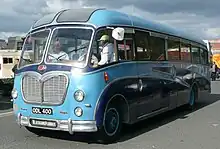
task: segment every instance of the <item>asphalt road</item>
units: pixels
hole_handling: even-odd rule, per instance
[[[38,136],[27,131],[23,128],[19,128],[15,122],[14,117],[8,114],[4,115],[0,112],[0,149],[70,149],[118,149],[187,149],[185,148],[194,149],[220,149],[220,110],[220,100],[219,102],[220,95],[203,95],[195,110],[193,111],[186,111],[184,107],[178,109],[134,125],[125,127],[122,138],[118,143],[106,145],[98,144],[92,140],[92,135],[88,136],[80,135],[72,136],[72,137],[65,133],[59,132],[53,132],[47,133],[43,136]]]

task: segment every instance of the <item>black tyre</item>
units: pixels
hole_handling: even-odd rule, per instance
[[[104,115],[103,124],[101,128],[99,128],[98,133],[98,142],[103,143],[113,143],[119,139],[120,138],[120,134],[122,126],[121,114],[120,109],[112,104],[106,108]]]

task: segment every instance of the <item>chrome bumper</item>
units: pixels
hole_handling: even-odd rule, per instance
[[[66,120],[58,120],[44,119],[34,118],[23,116],[19,113],[17,116],[17,122],[20,127],[23,126],[33,127],[35,128],[46,129],[53,130],[66,131],[72,134],[75,132],[96,132],[97,130],[96,121],[75,121],[70,119]],[[30,123],[30,119],[41,120],[52,121],[57,123],[57,126],[55,128],[49,127],[38,126],[34,126]]]

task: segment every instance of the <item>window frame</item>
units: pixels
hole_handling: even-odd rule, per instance
[[[136,28],[132,28],[135,30],[135,40],[134,38],[135,42],[135,46],[136,56],[136,61],[162,61],[160,62],[164,61],[167,61],[166,47],[166,43],[167,35],[165,35],[165,34],[153,31]],[[141,60],[138,58],[137,49],[137,42],[136,44],[137,39],[136,41],[137,36],[136,34],[137,32],[146,33],[150,35],[148,37],[147,35],[147,40],[150,44],[150,37],[159,38],[163,39],[164,41],[164,50],[163,55],[164,53],[164,59],[162,60]],[[151,45],[148,47],[151,48]]]
[[[45,49],[43,56],[43,60],[45,64],[49,64],[69,66],[73,66],[79,68],[84,68],[88,65],[90,52],[91,52],[92,41],[95,36],[95,34],[96,30],[91,26],[81,26],[75,25],[77,26],[57,26],[51,29],[50,35],[48,39],[46,44]],[[92,35],[91,33],[90,41],[88,49],[88,51],[85,62],[83,65],[84,66],[74,65],[74,63],[69,63],[71,64],[67,63],[55,63],[47,62],[47,60],[46,60],[48,55],[49,49],[51,42],[51,41],[53,37],[54,31],[60,29],[78,29],[76,28],[84,29],[88,29],[92,30]]]
[[[121,27],[125,29],[125,34],[128,33],[132,35],[132,37],[128,39],[131,39],[132,38],[133,47],[132,45],[133,52],[134,56],[133,54],[134,59],[132,60],[120,60],[123,61],[136,61],[136,54],[137,56],[135,45],[136,47],[135,36],[135,29],[133,27],[123,26],[103,26],[98,28],[94,31],[94,35],[92,39],[90,50],[88,56],[89,56],[87,65],[92,68],[94,68],[91,64],[91,59],[90,61],[92,54],[92,47],[95,41],[96,42],[96,40],[95,40],[98,33],[103,30],[112,30],[117,27]],[[96,68],[100,68],[114,64],[118,63],[120,62],[118,54],[118,46],[117,46],[119,42],[119,41],[113,39],[114,49],[115,47],[117,52],[115,53],[116,61],[113,62],[102,66],[94,67]],[[127,39],[126,37],[123,41]],[[111,34],[110,36],[113,38]],[[97,43],[95,43],[97,45],[98,47]],[[124,42],[123,43],[124,45]]]
[[[13,62],[13,57],[4,57],[2,58],[3,62],[3,65],[9,65],[13,64],[14,60]],[[7,59],[7,62],[5,64],[4,59]],[[10,61],[11,59],[11,63]]]

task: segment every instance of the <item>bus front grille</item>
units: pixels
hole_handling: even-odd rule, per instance
[[[62,104],[65,98],[68,85],[68,79],[65,75],[61,75],[45,77],[45,79],[40,80],[38,77],[29,75],[27,75],[23,77],[22,84],[22,90],[23,96],[25,101],[31,103],[38,103],[54,105],[58,104]]]

